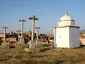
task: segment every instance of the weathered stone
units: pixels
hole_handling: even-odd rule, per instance
[[[4,46],[6,46],[10,44],[5,41],[3,41],[1,45]]]
[[[36,42],[35,41],[31,41],[27,43],[29,44],[29,48],[35,48],[36,44]]]
[[[20,37],[20,44],[24,45],[22,44],[24,44],[24,38],[22,37]]]
[[[41,43],[41,41],[40,40],[36,40],[36,45],[42,44]]]

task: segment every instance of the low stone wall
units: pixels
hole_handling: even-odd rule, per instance
[[[82,45],[85,45],[85,38],[80,38],[80,41]]]

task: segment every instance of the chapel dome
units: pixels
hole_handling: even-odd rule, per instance
[[[65,15],[60,18],[60,21],[66,21],[73,20],[73,18],[67,14],[69,13],[67,12],[66,11]]]
[[[67,12],[66,12],[64,16],[61,17],[59,23],[58,21],[58,26],[75,26],[75,20],[72,20],[74,19],[70,16],[69,16]]]

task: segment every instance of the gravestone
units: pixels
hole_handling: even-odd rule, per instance
[[[37,42],[35,41],[30,41],[29,43],[28,41],[29,47],[30,48],[24,48],[26,52],[39,52],[42,46],[41,44],[40,46],[40,42],[35,43]]]
[[[34,52],[35,46],[36,46],[36,42],[34,41],[30,41],[30,43],[29,41],[27,45],[29,45],[29,47],[25,47],[24,50],[27,52]]]
[[[35,48],[36,44],[36,42],[35,41],[31,41],[27,44],[29,44],[29,48]]]

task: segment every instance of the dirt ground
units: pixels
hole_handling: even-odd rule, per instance
[[[6,47],[0,48],[0,64],[85,64],[85,46],[79,47],[81,48],[67,49],[63,49],[59,48],[55,49],[53,48],[49,45],[44,45],[44,48],[47,48],[42,50],[44,50],[44,51],[28,53],[24,51],[24,47],[22,46],[17,47],[15,48],[11,48],[11,50],[8,46]]]

